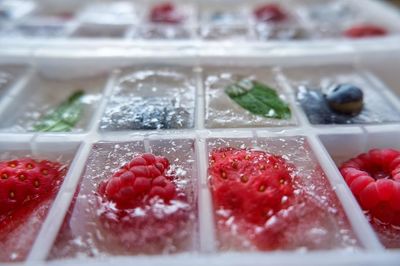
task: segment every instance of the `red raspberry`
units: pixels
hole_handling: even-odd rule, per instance
[[[340,167],[340,171],[351,190],[363,209],[369,212],[370,215],[384,223],[400,226],[400,222],[396,217],[400,217],[400,152],[392,149],[374,149],[366,153],[362,154],[357,157],[346,162]]]
[[[130,162],[121,167],[112,177],[102,182],[99,187],[99,194],[109,201],[114,202],[119,209],[126,209],[138,207],[142,205],[144,201],[147,201],[154,197],[158,197],[167,202],[168,202],[176,197],[176,188],[172,181],[172,177],[164,174],[169,165],[168,160],[163,157],[155,156],[151,154],[143,154],[143,155],[135,158]]]
[[[180,241],[188,236],[189,232],[186,228],[192,218],[192,209],[184,194],[178,190],[174,182],[174,176],[166,174],[169,164],[166,158],[149,154],[145,154],[136,157],[131,161],[123,166],[112,176],[100,184],[98,188],[98,193],[100,197],[100,220],[105,229],[112,231],[117,240],[130,249],[136,249],[146,252],[152,252],[154,251],[146,249],[152,246],[168,246],[168,241]]]
[[[367,24],[363,25],[357,25],[345,30],[344,34],[346,37],[353,38],[354,38],[377,37],[387,35],[387,30],[381,27],[374,25]]]
[[[267,4],[259,7],[254,10],[254,15],[258,21],[263,22],[279,22],[283,21],[287,19],[287,15],[278,4]]]
[[[65,169],[58,163],[44,160],[39,162],[29,158],[23,158],[10,161],[4,161],[0,162],[0,220],[6,217],[21,208],[29,202],[34,201],[40,202],[48,195],[57,190],[61,182]]]
[[[182,22],[183,20],[183,16],[177,12],[176,7],[171,3],[167,2],[154,6],[152,9],[150,13],[150,20],[153,22],[157,23],[178,24]]]
[[[216,208],[230,211],[234,216],[243,218],[248,222],[260,225],[264,224],[274,214],[290,205],[293,194],[291,167],[287,165],[284,159],[261,151],[239,149],[229,148],[212,150],[209,172],[211,176],[210,183]]]

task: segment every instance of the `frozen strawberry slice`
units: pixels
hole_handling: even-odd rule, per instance
[[[184,229],[188,226],[188,222],[193,219],[192,214],[191,206],[188,202],[184,193],[177,188],[174,180],[174,176],[166,174],[170,164],[166,158],[149,154],[144,154],[134,158],[128,163],[123,166],[112,176],[99,185],[97,193],[99,197],[100,209],[100,220],[103,227],[107,230],[113,232],[118,241],[128,248],[133,249],[145,250],[149,243],[153,244],[149,246],[167,246],[169,240],[178,241],[187,237],[188,232]]]
[[[0,162],[0,220],[10,215],[17,210],[24,207],[28,202],[35,201],[39,202],[48,195],[57,190],[62,180],[65,169],[61,164],[44,160],[39,162],[29,158],[23,158],[10,161],[4,161]]]
[[[363,209],[367,211],[373,217],[384,223],[391,224],[399,226],[400,224],[396,217],[400,214],[400,180],[399,176],[400,170],[400,151],[389,149],[373,149],[368,152],[346,162],[339,168],[344,178]]]
[[[212,151],[209,171],[211,176],[210,183],[213,195],[214,202],[216,209],[223,209],[231,212],[234,216],[242,218],[251,223],[262,225],[272,216],[276,213],[290,205],[293,194],[291,167],[280,157],[274,156],[261,151],[227,148],[229,149],[219,149]]]
[[[275,4],[267,4],[259,7],[254,10],[254,15],[259,22],[279,22],[284,21],[287,19],[287,15],[285,12],[279,5]]]
[[[162,3],[153,7],[150,13],[150,20],[153,22],[157,23],[178,24],[182,22],[184,18],[177,10],[175,6],[171,3],[167,2],[166,3]]]
[[[353,38],[357,38],[376,37],[383,36],[387,35],[387,30],[379,26],[367,24],[363,25],[357,25],[350,28],[345,31],[344,34],[346,37]]]

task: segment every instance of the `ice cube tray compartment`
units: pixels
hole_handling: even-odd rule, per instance
[[[95,25],[88,23],[82,23],[82,24],[78,26],[72,31],[71,36],[73,38],[93,38],[95,37],[100,38],[104,38],[115,39],[124,37],[127,34],[128,28],[127,26],[115,25]]]
[[[245,127],[283,126],[296,125],[296,116],[293,112],[289,119],[273,119],[256,116],[245,110],[237,104],[232,104],[232,101],[224,91],[228,86],[236,83],[242,79],[256,80],[276,90],[280,98],[285,102],[289,102],[284,89],[277,80],[277,76],[273,68],[263,67],[229,67],[222,70],[218,67],[212,66],[202,66],[203,84],[205,88],[205,95],[206,99],[205,108],[206,108],[205,123],[207,128],[222,128]]]
[[[105,131],[165,129],[189,129],[194,127],[195,97],[196,90],[195,83],[195,74],[194,70],[186,69],[181,66],[148,66],[144,65],[121,70],[116,81],[115,86],[109,99],[100,124],[100,130]]]
[[[319,137],[332,159],[335,165],[338,167],[343,163],[363,153],[365,153],[372,149],[376,148],[380,149],[385,148],[389,148],[400,149],[400,144],[398,132],[392,129],[377,130],[373,128],[367,130],[368,134],[351,133],[331,134],[321,134]],[[386,230],[373,224],[372,225],[383,245],[388,248],[400,248],[399,239],[399,230],[395,228],[391,228],[390,226],[386,227]]]
[[[60,197],[61,191],[59,194],[52,196],[39,205],[36,210],[17,226],[10,234],[5,235],[2,230],[1,235],[2,240],[1,244],[0,261],[4,262],[17,261],[24,261],[28,255],[37,237],[42,229],[46,226],[45,221],[53,202]],[[24,142],[16,141],[5,141],[3,138],[0,142],[0,146],[1,160],[11,160],[23,157],[29,157],[37,161],[45,160],[56,161],[68,167],[71,166],[75,154],[79,148],[80,142],[68,141],[62,143],[51,141],[33,141],[34,138],[26,136]],[[63,183],[68,181],[70,175],[66,172]]]
[[[14,132],[21,132],[32,131],[35,124],[39,120],[50,111],[54,109],[64,101],[72,94],[77,91],[83,90],[85,94],[82,98],[83,109],[81,119],[73,129],[76,132],[81,132],[87,129],[91,121],[91,115],[95,110],[96,104],[100,101],[102,92],[105,86],[107,76],[87,77],[80,79],[62,79],[56,77],[52,77],[51,73],[45,73],[38,72],[34,73],[29,73],[27,78],[24,82],[23,86],[19,87],[17,92],[12,96],[12,100],[7,103],[2,114],[2,120],[1,127],[3,131]],[[18,108],[14,108],[17,104]]]
[[[17,65],[9,65],[5,64],[0,67],[0,99],[9,92],[10,87],[14,85],[17,80],[20,80],[21,75],[23,75],[25,70],[27,69],[23,67],[25,66]]]
[[[299,210],[293,209],[282,216],[300,215],[300,222],[296,223],[284,225],[287,222],[278,213],[272,218],[276,223],[271,224],[271,228],[282,226],[286,226],[288,230],[294,230],[287,235],[283,237],[281,250],[303,249],[350,249],[359,247],[359,243],[352,230],[346,218],[342,208],[331,187],[329,182],[312,153],[306,138],[300,136],[298,137],[262,137],[247,139],[207,139],[208,153],[209,157],[212,150],[227,147],[243,149],[244,148],[252,148],[264,150],[275,155],[282,156],[291,164],[296,168],[295,172],[297,177],[293,180],[296,185],[298,192],[303,191],[317,202],[317,208],[313,207],[310,201],[304,209],[298,205]],[[215,223],[217,228],[218,236],[218,245],[221,250],[256,250],[246,237],[242,238],[240,233],[236,233],[235,224],[234,220],[227,219],[227,221],[216,219]],[[326,220],[313,224],[312,219],[307,222],[310,217],[317,217],[326,217]],[[219,210],[214,209],[214,215],[223,219],[223,215],[219,217]],[[298,236],[299,232],[305,233],[305,236]],[[209,166],[211,158],[209,158]]]
[[[130,161],[132,157],[145,152],[149,152],[166,157],[170,161],[172,168],[176,173],[178,187],[184,191],[192,208],[191,223],[186,226],[187,233],[178,238],[174,236],[162,246],[153,247],[147,243],[141,243],[139,247],[131,244],[131,248],[140,253],[156,254],[161,253],[166,254],[194,250],[197,245],[197,203],[197,187],[196,158],[194,148],[194,141],[189,139],[146,139],[141,141],[123,142],[104,142],[94,143],[80,185],[63,226],[50,253],[49,258],[54,259],[79,257],[83,255],[98,257],[113,255],[133,255],[132,250],[122,244],[109,232],[100,225],[97,201],[95,194],[99,183],[114,173],[122,166]],[[149,227],[142,230],[151,230]]]
[[[385,98],[386,94],[381,95],[381,91],[385,91],[375,78],[361,70],[357,70],[354,66],[348,65],[317,65],[312,67],[299,67],[283,69],[282,71],[291,88],[295,93],[298,102],[302,107],[308,118],[310,123],[314,125],[327,124],[348,124],[352,123],[363,124],[389,123],[398,122],[400,118],[398,111],[394,108],[389,100]],[[364,95],[364,104],[363,109],[360,114],[354,117],[344,116],[331,111],[329,107],[324,104],[324,96],[332,86],[336,86],[340,84],[351,84],[356,86],[362,90]],[[374,81],[368,80],[369,75]]]
[[[323,265],[327,258],[334,259],[341,255],[340,261],[344,264],[366,262],[386,262],[396,266],[398,251],[384,251],[377,237],[355,201],[351,193],[347,188],[319,137],[321,135],[348,133],[367,135],[371,133],[398,129],[399,123],[387,125],[354,125],[348,126],[336,125],[329,127],[315,127],[309,124],[302,111],[295,103],[294,93],[289,86],[285,76],[278,70],[276,76],[299,122],[297,126],[221,129],[208,129],[204,128],[205,102],[205,89],[202,70],[210,66],[222,66],[235,64],[239,67],[258,67],[263,70],[273,66],[278,66],[282,69],[295,66],[309,66],[319,62],[325,64],[354,64],[355,60],[361,69],[380,70],[379,77],[383,71],[381,68],[390,70],[398,64],[395,60],[386,61],[384,67],[382,62],[373,60],[374,55],[367,53],[342,53],[311,57],[299,55],[293,58],[280,55],[236,56],[231,57],[217,56],[184,56],[178,51],[162,58],[162,65],[158,54],[139,56],[114,56],[102,57],[94,53],[85,56],[76,51],[61,55],[55,50],[49,53],[43,50],[26,59],[27,63],[33,61],[33,66],[8,92],[7,101],[1,101],[0,106],[11,105],[15,98],[27,85],[20,86],[21,80],[28,80],[38,72],[47,72],[51,77],[65,80],[76,79],[101,73],[106,76],[102,86],[103,96],[97,103],[86,131],[81,134],[61,133],[42,133],[24,132],[20,134],[14,134],[10,132],[0,132],[1,138],[9,138],[22,145],[33,145],[37,142],[61,143],[67,141],[75,141],[82,142],[68,173],[68,177],[56,199],[28,257],[28,261],[46,260],[53,245],[76,190],[79,186],[93,144],[103,142],[113,145],[123,142],[142,142],[144,146],[163,142],[159,150],[169,150],[168,141],[185,138],[192,139],[196,156],[194,170],[197,175],[193,191],[198,194],[198,228],[199,232],[196,246],[191,252],[170,256],[156,256],[152,257],[132,256],[125,257],[117,256],[111,259],[117,263],[133,261],[144,265],[150,262],[184,264],[195,262],[200,265],[206,261],[227,264],[235,263],[240,264],[258,265],[260,261],[268,260],[277,264],[296,264],[300,263]],[[278,139],[284,137],[292,138],[297,137],[305,137],[312,151],[341,203],[354,232],[362,248],[356,252],[344,251],[321,251],[302,254],[287,252],[247,253],[218,252],[214,220],[212,216],[212,203],[211,196],[207,183],[208,152],[206,143],[210,139],[229,139],[230,143],[254,145],[261,140],[273,138]],[[114,93],[121,75],[121,71],[114,69],[137,69],[150,65],[183,67],[188,73],[192,73],[195,99],[195,125],[194,129],[176,130],[105,132],[99,131],[99,124],[110,97]],[[379,87],[397,109],[399,98],[394,96],[399,79],[394,75],[382,75],[385,83],[390,84],[390,88],[379,82]],[[100,265],[101,261],[81,258],[51,261],[55,264],[86,262]],[[389,52],[381,56],[385,58],[396,58],[399,54]],[[21,57],[4,59],[7,64],[11,61],[22,62]],[[7,150],[13,147],[5,146]],[[57,145],[52,146],[57,149]]]

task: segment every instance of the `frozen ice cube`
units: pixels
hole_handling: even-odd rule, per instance
[[[124,100],[120,99],[117,105],[113,108],[109,107],[106,112],[105,116],[111,119],[103,119],[100,127],[103,129],[112,130],[126,130],[155,129],[177,129],[190,127],[190,123],[191,119],[188,111],[181,107],[177,106],[176,101],[166,98],[148,97],[144,98],[133,98],[123,102]]]
[[[379,88],[375,87],[362,73],[350,65],[324,65],[320,66],[307,66],[284,69],[283,72],[292,88],[297,94],[297,98],[307,116],[311,124],[368,124],[396,122],[400,120],[399,112],[388,101],[383,94],[379,93]],[[355,116],[339,114],[331,110],[326,102],[324,94],[326,93],[327,89],[336,84],[347,84],[351,84],[361,89],[364,94],[364,106],[362,112]]]
[[[0,21],[5,20],[5,21],[19,19],[31,13],[36,8],[36,4],[32,1],[26,0],[4,0],[0,2]]]
[[[200,34],[202,38],[212,40],[245,40],[251,38],[250,25],[250,18],[248,9],[242,6],[234,5],[227,7],[222,7],[218,6],[208,5],[203,7],[200,12],[200,21],[201,25],[200,30]]]
[[[201,29],[200,29],[202,38],[210,40],[247,40],[251,39],[251,36],[249,28],[245,25],[244,26],[238,25],[215,25],[212,24],[208,25],[203,25]]]
[[[101,257],[113,255],[163,254],[192,251],[196,246],[196,196],[194,189],[196,184],[195,163],[194,141],[190,139],[150,139],[146,145],[143,141],[125,142],[102,142],[94,144],[88,159],[82,180],[73,203],[48,258],[55,259],[77,257]],[[131,210],[126,210],[117,217],[112,210],[116,205],[112,203],[108,204],[100,203],[96,193],[99,183],[108,178],[136,156],[145,152],[149,152],[167,158],[171,165],[169,173],[175,175],[174,181],[182,192],[186,195],[187,201],[177,200],[167,204],[156,199],[151,206],[135,208]]]
[[[29,21],[18,24],[3,34],[12,37],[43,37],[48,38],[65,36],[66,26],[64,23],[55,21],[42,21],[38,20],[36,21]]]
[[[149,24],[147,25],[143,25],[139,28],[139,32],[137,33],[139,38],[148,39],[174,39],[172,40],[188,39],[193,35],[192,31],[194,30],[184,25],[179,25]]]
[[[363,15],[348,1],[329,0],[322,3],[319,1],[310,1],[312,2],[301,1],[298,3],[299,7],[298,12],[301,17],[310,24],[314,38],[328,38],[341,37],[344,29],[358,21],[363,20]]]
[[[130,2],[126,2],[119,1],[111,3],[95,3],[90,4],[83,9],[78,16],[80,21],[85,23],[98,24],[110,24],[127,25],[136,24],[139,18],[137,12],[136,7]]]
[[[54,196],[42,202],[38,205],[34,205],[32,211],[28,214],[22,216],[24,217],[15,217],[15,223],[1,228],[0,231],[0,237],[2,240],[0,243],[0,262],[24,261],[29,253],[49,210],[54,198]]]
[[[103,74],[93,77],[87,77],[66,79],[50,78],[40,74],[35,74],[28,82],[13,98],[6,107],[4,112],[0,116],[2,122],[0,126],[2,131],[13,132],[25,132],[34,130],[34,125],[44,116],[53,110],[57,107],[76,91],[83,89],[85,93],[81,101],[83,106],[83,110],[79,121],[72,129],[73,132],[81,132],[88,128],[92,115],[95,109],[96,105],[101,99],[101,94],[106,82],[106,78]],[[18,110],[14,106],[19,106]]]
[[[223,26],[242,25],[247,25],[250,19],[248,7],[242,5],[234,4],[227,6],[222,7],[221,5],[215,5],[208,3],[205,5],[200,7],[200,20],[202,24],[210,24]]]
[[[399,136],[396,131],[390,131],[385,133],[379,132],[367,134],[355,134],[357,133],[349,134],[334,134],[320,135],[320,139],[329,153],[338,168],[346,162],[372,149],[378,149],[387,148],[399,150],[400,148]],[[393,249],[400,248],[400,227],[382,222],[377,219],[372,217],[368,211],[364,211],[364,214],[379,238],[381,242],[386,248]],[[386,204],[381,204],[379,209],[388,211]]]
[[[272,69],[265,67],[266,68],[223,67],[223,69],[216,67],[206,67],[204,70],[204,81],[206,96],[206,127],[210,128],[223,127],[245,127],[278,126],[291,125],[295,124],[295,119],[292,111],[292,118],[288,120],[284,119],[272,119],[254,115],[240,106],[231,99],[224,91],[226,87],[244,78],[253,80],[257,80],[275,89],[282,99],[288,102],[284,94],[282,89],[275,79],[275,75]]]
[[[112,39],[117,38],[123,38],[126,34],[129,28],[123,25],[105,24],[100,25],[98,24],[82,23],[84,24],[79,25],[71,35],[74,38],[108,38]]]
[[[307,30],[303,27],[299,26],[298,23],[280,23],[278,24],[256,24],[256,30],[257,38],[260,40],[287,40],[304,39],[308,38],[308,34]]]
[[[21,76],[21,75],[25,69],[23,66],[7,65],[0,65],[0,97],[6,93],[12,86]]]
[[[282,138],[273,137],[269,138],[258,138],[254,141],[250,139],[207,139],[208,155],[212,149],[227,147],[241,148],[240,142],[245,143],[247,148],[256,147],[256,151],[264,151],[268,153],[284,157],[289,167],[293,169],[292,177],[293,194],[290,199],[282,198],[282,202],[289,202],[289,206],[275,213],[271,212],[265,224],[254,224],[246,222],[245,218],[233,215],[228,210],[215,208],[218,244],[221,250],[302,250],[354,249],[361,246],[353,231],[338,199],[325,174],[320,167],[306,139],[302,137],[286,137]]]
[[[154,68],[150,68],[141,70],[127,70],[122,74],[106,107],[100,126],[100,130],[165,129],[176,129],[189,128],[193,127],[194,121],[194,87],[192,77],[193,73],[188,72],[178,68]]]
[[[257,39],[262,40],[282,40],[305,39],[309,37],[308,31],[302,20],[298,17],[296,13],[292,11],[294,6],[290,6],[284,2],[282,3],[272,3],[265,5],[255,6],[253,10],[253,22],[255,29]],[[268,13],[267,11],[271,9]]]
[[[53,192],[39,200],[35,198],[24,203],[22,207],[14,212],[10,215],[0,215],[0,221],[1,225],[0,230],[0,262],[16,262],[24,261],[28,255],[39,233],[54,200],[62,183]],[[31,142],[33,143],[22,142],[2,141],[0,144],[0,161],[7,161],[22,158],[31,158],[38,161],[44,160],[57,161],[67,167],[73,159],[75,153],[78,147],[78,143],[64,142],[55,146],[53,141],[49,143],[43,142]],[[34,145],[34,151],[30,148]]]

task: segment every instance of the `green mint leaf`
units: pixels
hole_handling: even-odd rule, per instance
[[[227,87],[226,86],[225,92],[229,97],[243,108],[247,110],[253,114],[269,118],[282,119],[289,119],[291,116],[291,111],[287,103],[286,103],[280,99],[276,91],[268,86],[257,81],[252,81],[248,79],[243,79],[238,82]]]
[[[34,131],[47,132],[61,132],[70,131],[76,124],[80,119],[83,111],[83,107],[81,99],[85,93],[81,90],[80,90],[73,93],[67,100],[63,102],[56,108],[40,119],[34,126]]]

